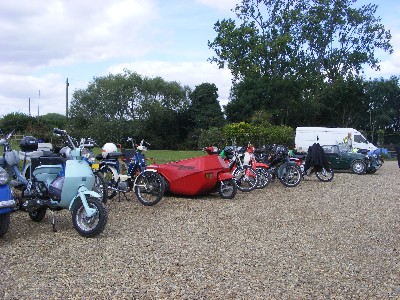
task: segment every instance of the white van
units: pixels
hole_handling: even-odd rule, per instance
[[[356,148],[369,151],[378,149],[377,147],[368,141],[360,132],[355,129],[351,128],[338,128],[316,127],[297,127],[296,130],[295,143],[295,147],[298,152],[307,152],[309,147],[318,142],[321,146],[326,145],[335,145],[343,142],[345,137],[350,133],[351,134],[352,144],[353,148]]]

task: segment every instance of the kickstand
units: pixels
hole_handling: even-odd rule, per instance
[[[121,196],[120,198],[121,193],[123,194],[126,200],[129,200],[127,196],[126,197],[126,193],[123,192],[118,192],[118,199],[119,203],[121,200]]]
[[[55,213],[52,209],[51,214],[51,220],[52,228],[53,232],[57,232],[56,225],[55,217]]]

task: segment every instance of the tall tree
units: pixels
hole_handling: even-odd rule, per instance
[[[190,95],[191,104],[191,108],[190,108],[194,122],[195,129],[208,129],[211,127],[220,127],[225,124],[225,120],[218,99],[218,89],[215,84],[211,83],[203,83],[195,87],[195,88]]]

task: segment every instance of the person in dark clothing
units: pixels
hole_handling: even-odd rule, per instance
[[[400,144],[396,146],[395,147],[396,155],[398,163],[399,169],[400,167]]]

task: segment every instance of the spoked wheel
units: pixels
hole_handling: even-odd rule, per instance
[[[221,181],[219,185],[219,195],[224,199],[233,199],[235,196],[237,192],[237,188],[236,183],[234,179],[230,179],[230,180]]]
[[[10,213],[8,212],[9,213],[0,214],[0,237],[1,237],[6,234],[9,228],[10,222]]]
[[[261,189],[267,187],[271,180],[271,176],[266,167],[256,167],[257,175],[258,173],[259,179],[258,184],[256,188],[259,189]]]
[[[242,168],[236,168],[233,173],[237,186],[237,187],[240,191],[247,192],[254,190],[257,187],[259,178],[258,177],[256,170],[249,166],[244,166],[242,170]]]
[[[107,199],[111,199],[117,195],[117,191],[114,189],[116,189],[118,184],[114,177],[113,173],[110,168],[106,167],[104,168],[102,168],[98,171],[102,174],[104,181],[105,179],[106,187],[106,197]]]
[[[108,219],[108,212],[106,208],[103,203],[98,199],[92,197],[88,197],[87,200],[89,208],[96,209],[96,213],[90,217],[87,216],[84,206],[81,200],[74,208],[72,212],[72,219],[74,227],[78,232],[81,236],[88,237],[92,237],[96,236],[101,233],[104,229]]]
[[[103,203],[106,203],[108,198],[108,187],[105,179],[101,172],[96,172],[94,173],[95,177],[95,182],[93,188],[93,190],[99,194],[100,194]]]
[[[29,212],[29,216],[31,219],[32,220],[36,222],[41,222],[44,218],[46,214],[47,208],[43,207],[41,207],[33,211]]]
[[[138,175],[135,181],[134,187],[134,191],[139,201],[144,205],[148,206],[152,206],[158,203],[162,198],[164,194],[165,190],[165,185],[164,180],[161,175],[156,172],[150,171],[144,171]]]
[[[298,185],[300,183],[302,175],[301,168],[296,165],[287,165],[282,176],[278,178],[282,184],[287,187],[294,187]]]
[[[323,182],[327,182],[332,181],[333,177],[334,177],[334,173],[333,169],[327,169],[323,168],[319,171],[316,171],[316,176],[319,180]]]

